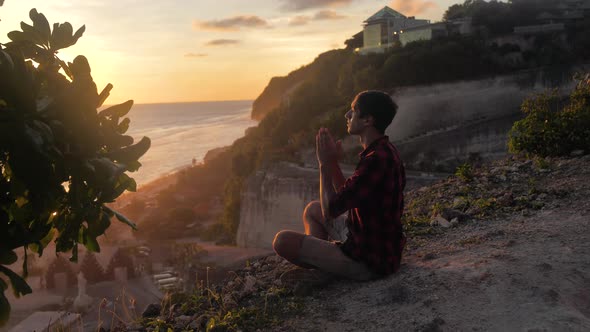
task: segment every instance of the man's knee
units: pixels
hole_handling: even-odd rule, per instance
[[[323,220],[323,215],[320,202],[316,200],[309,203],[304,210],[303,216],[305,220],[310,220],[319,221]]]
[[[304,239],[305,235],[297,232],[285,230],[277,233],[274,239],[273,244],[273,248],[276,253],[280,256],[290,260],[292,259],[296,259],[299,253],[303,239]]]

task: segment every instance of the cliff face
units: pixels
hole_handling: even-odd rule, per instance
[[[423,86],[400,89],[394,92],[393,97],[399,105],[398,114],[386,133],[398,148],[408,170],[454,172],[455,168],[473,156],[486,160],[498,159],[507,155],[508,133],[514,122],[522,116],[520,109],[523,99],[535,93],[559,86],[565,96],[574,86],[570,73],[553,75],[545,71],[531,71],[518,74],[490,79]],[[252,175],[243,190],[241,199],[240,223],[237,236],[238,246],[270,248],[275,234],[284,229],[303,231],[301,217],[303,209],[310,201],[319,199],[317,166],[313,164],[315,157],[313,151],[304,151],[306,168],[284,163]],[[408,190],[440,178],[408,172]],[[353,165],[349,165],[348,173],[352,172]]]
[[[337,80],[340,69],[335,63],[351,55],[349,50],[333,50],[321,54],[310,64],[293,71],[286,76],[280,77],[273,77],[267,86],[258,98],[254,101],[251,115],[252,119],[259,121],[276,108],[282,104],[289,105],[292,94],[305,82],[312,82],[318,76],[324,80],[329,79],[329,86],[333,85]]]
[[[477,155],[485,160],[496,159],[506,154],[508,133],[514,122],[522,117],[520,106],[525,98],[548,89],[559,87],[564,96],[575,86],[569,71],[552,73],[543,69],[489,79],[403,88],[394,92],[393,97],[399,105],[398,114],[386,132],[398,148],[408,168],[418,170],[440,170],[451,171],[471,155]]]
[[[272,242],[277,232],[281,230],[291,230],[303,232],[302,213],[305,207],[309,202],[319,199],[319,175],[317,167],[301,167],[287,163],[277,164],[266,170],[258,172],[248,179],[241,196],[240,223],[237,234],[237,245],[241,247],[272,248]],[[410,190],[427,185],[439,180],[444,175],[426,174],[409,171],[407,175],[408,182],[406,190]],[[345,175],[350,175],[353,171],[353,165],[343,165],[342,169]]]
[[[274,166],[266,170],[257,172],[249,178],[242,193],[241,198],[240,223],[237,235],[237,244],[241,247],[254,247],[271,248],[274,237],[277,232],[284,229],[303,231],[302,218],[302,211],[309,202],[318,198],[318,169],[298,167],[292,164],[283,163]]]

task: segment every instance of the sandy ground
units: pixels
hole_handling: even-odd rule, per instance
[[[366,283],[340,281],[319,292],[309,299],[302,317],[289,320],[281,330],[324,331],[561,331],[590,331],[590,247],[588,232],[590,228],[590,196],[582,200],[551,211],[542,211],[530,216],[514,216],[508,219],[486,221],[463,225],[433,240],[411,243],[401,272],[387,279]]]

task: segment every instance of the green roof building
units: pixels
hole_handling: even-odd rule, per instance
[[[395,32],[409,28],[429,24],[430,20],[417,19],[414,17],[408,17],[386,6],[364,21],[363,36],[363,47],[358,51],[362,54],[375,53],[382,53],[386,48],[391,46],[400,39]]]

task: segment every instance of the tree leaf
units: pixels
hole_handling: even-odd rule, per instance
[[[98,105],[96,106],[97,108],[102,106],[104,102],[108,97],[110,94],[111,89],[112,91],[113,85],[110,83],[108,83],[99,95]]]
[[[19,296],[32,293],[32,290],[25,280],[21,277],[11,270],[3,266],[0,266],[0,272],[4,273],[10,280],[14,293],[15,297],[21,297]]]
[[[11,250],[11,251],[0,252],[0,264],[5,265],[10,265],[14,263],[18,260],[18,258],[15,252]]]
[[[20,31],[12,31],[7,34],[8,38],[14,42],[25,41],[27,40],[26,34],[24,32]]]
[[[132,172],[134,172],[138,170],[142,165],[139,161],[132,161],[128,163],[127,164],[127,171]]]
[[[29,40],[38,45],[45,45],[46,41],[43,36],[38,30],[24,22],[21,22],[21,28]]]
[[[124,118],[119,124],[117,128],[117,130],[120,134],[124,134],[129,128],[130,123],[130,119],[128,118]]]
[[[10,304],[7,299],[4,293],[4,291],[0,292],[0,326],[1,326],[5,325],[8,320],[10,314],[11,308]],[[1,278],[0,281],[5,284],[5,283]]]
[[[60,67],[62,68],[68,77],[72,80],[73,80],[73,75],[69,67],[63,60],[59,60]]]
[[[69,260],[71,262],[78,262],[78,243],[74,243],[74,245],[72,249],[72,255]]]
[[[42,13],[38,13],[36,9],[34,8],[30,11],[29,15],[32,21],[33,21],[33,25],[38,32],[43,36],[44,40],[44,45],[49,46],[49,41],[51,34],[50,26],[47,19]]]
[[[80,37],[82,36],[85,31],[85,25],[84,25],[78,29],[73,36],[73,40],[71,45],[70,46],[75,44]]]
[[[115,215],[116,218],[120,221],[130,226],[131,227],[135,230],[137,230],[137,225],[123,215],[107,206],[103,206],[103,210],[104,209],[111,213]]]
[[[144,154],[148,151],[151,145],[151,140],[147,137],[143,137],[138,143],[109,153],[106,156],[114,160],[118,161],[122,163],[126,163],[137,160]]]
[[[133,100],[129,100],[125,102],[120,104],[109,107],[99,113],[100,118],[101,117],[120,118],[126,115],[131,109],[133,105],[134,101]]]

